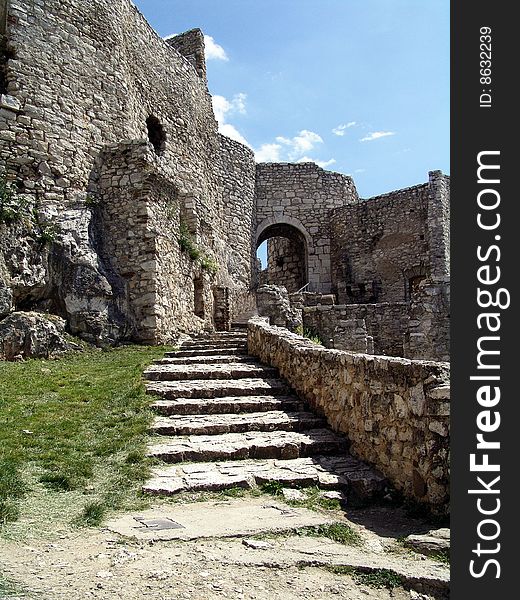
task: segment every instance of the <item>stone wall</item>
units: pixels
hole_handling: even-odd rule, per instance
[[[305,244],[307,279],[314,291],[329,291],[331,284],[330,250],[331,246],[329,212],[333,208],[358,203],[358,195],[352,179],[346,175],[325,171],[313,163],[290,164],[286,163],[257,164],[256,191],[256,241],[259,243],[270,237],[293,237],[290,230],[296,230]]]
[[[301,289],[307,282],[306,278],[305,267],[306,257],[304,244],[303,240],[278,237],[272,237],[267,242],[267,283],[274,285],[285,287],[289,293],[294,293]]]
[[[218,135],[203,63],[203,35],[196,30],[164,42],[129,0],[113,1],[46,0],[42,2],[22,0],[8,4],[6,41],[0,45],[3,93],[0,110],[0,170],[36,208],[41,220],[52,224],[57,238],[43,250],[42,264],[52,266],[39,273],[41,289],[60,290],[65,301],[54,305],[69,327],[90,339],[114,339],[133,331],[140,314],[122,300],[120,273],[112,277],[93,240],[99,239],[103,231],[117,231],[112,225],[93,218],[91,199],[103,202],[102,194],[115,195],[99,182],[107,172],[103,160],[115,145],[146,144],[153,159],[153,178],[176,191],[179,215],[187,220],[196,243],[220,266],[214,283],[229,288],[233,307],[247,303],[251,276],[252,255],[251,248],[255,167],[251,151]],[[177,263],[168,259],[177,253],[169,223],[150,213],[147,235],[155,235],[156,264],[150,258],[148,275],[161,277],[156,290],[156,304],[146,319],[160,328],[155,339],[163,339],[168,321],[195,331],[201,325],[193,316],[193,280],[199,276],[195,263],[177,270]],[[127,203],[143,201],[135,189],[144,175],[135,172],[136,182],[120,176],[116,186]],[[106,240],[132,255],[139,242],[123,233],[121,240]],[[210,280],[207,291],[208,315],[212,315]],[[168,316],[171,301],[177,309],[177,320]],[[26,308],[41,309],[45,296]],[[143,207],[128,207],[126,218]],[[238,219],[238,225],[231,234],[233,219]],[[90,287],[96,281],[95,295]]]
[[[287,330],[256,321],[248,324],[248,350],[263,362],[277,367],[300,396],[310,403],[314,409],[325,416],[333,429],[346,435],[350,441],[350,449],[353,454],[377,467],[405,496],[427,505],[436,512],[447,512],[449,500],[449,416],[450,408],[449,367],[448,363],[436,363],[365,355],[325,349]]]
[[[181,55],[185,57],[194,68],[200,77],[207,82],[207,75],[205,58],[204,41],[204,37],[203,32],[197,28],[166,39],[167,43],[178,51]]]
[[[405,353],[404,347],[405,337],[408,328],[410,307],[408,303],[401,303],[362,304],[306,307],[303,311],[303,322],[305,327],[317,333],[326,347],[344,350],[351,350],[355,351],[358,346],[358,341],[353,338],[350,345],[348,337],[344,335],[343,328],[352,326],[345,321],[363,321],[367,336],[372,337],[371,353],[382,355],[404,357]]]
[[[426,223],[428,214],[429,186],[424,184],[365,200],[356,206],[339,208],[331,213],[332,259],[332,269],[333,289],[338,293],[338,303],[402,302],[409,299],[409,281],[415,277],[424,277],[429,274],[429,255]]]
[[[222,185],[222,205],[219,211],[221,219],[220,224],[221,239],[216,241],[221,244],[220,254],[226,257],[221,274],[221,283],[230,289],[230,308],[232,315],[237,315],[249,309],[254,301],[254,295],[250,292],[252,285],[252,272],[255,267],[256,257],[252,243],[254,224],[254,204],[256,165],[253,152],[243,145],[224,136],[219,135],[220,147],[219,174]]]

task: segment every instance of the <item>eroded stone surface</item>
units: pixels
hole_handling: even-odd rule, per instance
[[[71,350],[81,350],[80,346],[74,342],[64,331],[65,322],[57,317],[51,317],[33,312],[14,312],[0,322],[0,359],[12,360],[18,357],[23,358],[47,358],[59,355]]]
[[[227,414],[201,415],[195,416],[177,416],[156,418],[151,429],[156,433],[166,435],[200,435],[230,433],[253,431],[291,430],[298,431],[315,428],[325,425],[324,420],[309,412],[301,412],[270,411],[257,413]]]
[[[146,386],[147,392],[154,395],[158,395],[166,399],[185,398],[213,398],[234,395],[258,395],[264,393],[275,395],[280,394],[286,394],[290,391],[288,385],[284,382],[278,379],[243,378],[239,380],[199,380],[176,382],[160,381],[151,383]]]
[[[336,489],[354,491],[358,496],[366,499],[377,495],[384,489],[385,478],[365,464],[349,456],[313,456],[313,457],[283,460],[278,459],[205,462],[171,466],[153,469],[152,479],[147,482],[143,489],[150,493],[171,495],[183,491],[197,491],[208,490],[217,491],[231,487],[249,488],[273,481],[281,483],[286,487],[299,487],[316,486],[325,490]],[[358,484],[363,480],[363,486]]]
[[[149,380],[162,381],[199,380],[206,379],[228,379],[251,378],[261,377],[272,378],[277,376],[277,370],[273,368],[263,366],[256,364],[244,364],[231,362],[224,364],[203,365],[198,364],[182,365],[169,364],[159,365],[155,365],[145,370],[144,377]]]
[[[183,437],[162,438],[165,440],[150,446],[148,454],[153,457],[160,458],[167,462],[200,461],[215,459],[260,458],[296,458],[318,453],[329,454],[337,453],[346,450],[346,441],[344,437],[337,435],[326,429],[316,429],[303,432],[290,432],[284,431],[233,433],[217,435],[198,435]]]
[[[267,395],[235,396],[227,396],[215,398],[178,398],[171,400],[157,400],[151,406],[153,410],[162,415],[200,415],[270,411],[283,409],[287,411],[303,410],[305,405],[302,401],[295,396],[283,395],[278,396],[266,394]]]

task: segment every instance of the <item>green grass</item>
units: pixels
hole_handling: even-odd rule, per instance
[[[347,524],[341,523],[333,523],[331,524],[327,524],[300,528],[295,530],[298,535],[302,535],[314,537],[325,537],[339,543],[346,545],[359,545],[363,542],[360,534]]]
[[[323,345],[323,342],[320,336],[310,328],[304,328],[303,325],[299,325],[294,332],[304,337],[305,337],[314,343],[318,345]]]
[[[90,525],[98,523],[107,510],[122,508],[138,500],[139,485],[147,476],[149,465],[144,453],[146,433],[152,418],[142,379],[142,371],[153,359],[164,355],[165,348],[127,346],[107,351],[90,350],[54,361],[30,360],[20,363],[0,363],[0,429],[2,433],[0,452],[0,526],[16,519],[21,507],[23,513],[37,508],[42,513],[69,515],[71,520]],[[92,507],[97,503],[103,507],[102,511]]]
[[[383,589],[381,588],[392,589],[402,586],[404,582],[402,577],[393,570],[383,569],[378,569],[371,571],[363,571],[354,567],[341,565],[330,565],[325,568],[331,572],[338,575],[346,575],[352,577],[356,583],[377,589]]]
[[[263,533],[253,536],[256,539],[265,539],[291,536],[310,537],[325,537],[341,544],[353,546],[357,546],[362,544],[362,538],[359,533],[352,528],[347,524],[339,522],[335,523],[294,528],[267,533]]]

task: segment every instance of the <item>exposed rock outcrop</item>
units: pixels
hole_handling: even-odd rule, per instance
[[[57,317],[34,312],[14,312],[0,322],[0,359],[13,360],[20,358],[50,358],[72,350],[81,350],[80,346],[74,342],[65,332],[65,321]]]
[[[301,310],[292,308],[286,288],[273,285],[263,285],[258,288],[256,293],[257,299],[258,315],[262,317],[269,317],[271,325],[282,326],[294,332],[302,324],[302,314]]]

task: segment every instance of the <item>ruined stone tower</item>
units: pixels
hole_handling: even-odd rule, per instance
[[[8,206],[0,221],[0,319],[14,311],[37,310],[65,318],[69,332],[95,343],[131,340],[149,343],[171,342],[182,332],[229,328],[232,318],[252,307],[258,278],[255,254],[259,244],[270,238],[268,279],[294,292],[303,287],[319,294],[333,294],[342,307],[352,305],[347,320],[363,318],[370,337],[399,339],[403,351],[414,357],[428,346],[427,356],[445,357],[447,349],[448,229],[449,179],[434,171],[428,183],[362,202],[350,177],[326,171],[313,164],[256,164],[252,150],[219,134],[207,86],[203,34],[196,29],[167,40],[159,38],[130,0],[0,0],[0,165],[3,205]],[[398,312],[399,333],[390,332]]]

